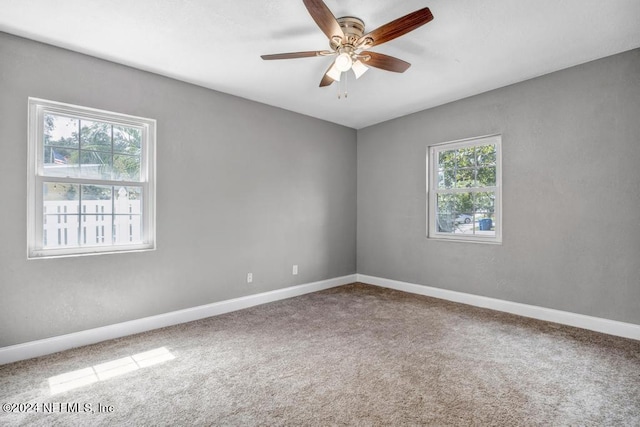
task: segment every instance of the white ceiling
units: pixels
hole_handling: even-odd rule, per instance
[[[262,61],[261,54],[328,49],[328,42],[300,0],[90,0],[0,0],[0,30],[73,50],[358,129],[366,126],[613,54],[640,47],[640,0],[483,0],[340,0],[324,0],[335,16],[356,16],[365,21],[367,31],[427,5],[431,10],[435,20],[401,37],[371,49],[377,52],[397,57],[413,64],[403,75],[371,68],[358,82],[351,78],[348,99],[337,100],[337,87],[318,88],[320,80],[332,58],[318,57],[276,61]]]

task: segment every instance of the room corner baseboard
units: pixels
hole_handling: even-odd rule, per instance
[[[446,300],[518,315],[590,330],[631,339],[640,340],[640,325],[611,320],[553,309],[514,302],[442,289],[416,284],[360,274],[357,274],[357,281],[363,283]]]
[[[0,365],[41,356],[73,348],[96,343],[107,340],[201,319],[235,311],[263,304],[323,290],[356,282],[357,274],[345,276],[299,285],[213,303],[111,325],[44,339],[0,348]]]

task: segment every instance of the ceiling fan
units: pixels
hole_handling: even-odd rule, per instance
[[[401,73],[407,70],[411,64],[394,57],[370,51],[368,49],[399,37],[431,21],[433,16],[430,10],[426,7],[403,16],[365,34],[365,25],[361,19],[349,16],[336,18],[322,0],[302,0],[305,6],[318,26],[329,39],[330,50],[309,51],[262,55],[263,60],[289,59],[322,56],[337,56],[323,76],[319,86],[323,87],[331,85],[335,81],[340,81],[342,74],[350,70],[354,72],[356,79],[366,72],[370,66],[388,71]]]

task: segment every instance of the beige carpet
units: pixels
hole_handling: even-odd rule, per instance
[[[0,425],[294,425],[526,425],[640,426],[640,342],[361,284],[354,284],[224,315],[0,367],[0,403],[14,404],[12,413],[0,413]]]

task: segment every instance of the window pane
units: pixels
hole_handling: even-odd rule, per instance
[[[473,193],[459,193],[455,194],[438,194],[436,209],[436,219],[439,232],[456,233],[473,233],[475,221],[474,214]]]
[[[492,165],[496,163],[496,146],[492,144],[487,145],[476,146],[476,156],[478,165]]]
[[[446,169],[451,169],[455,167],[456,150],[450,150],[448,151],[443,151],[439,153],[438,158],[438,167]]]
[[[495,236],[495,196],[493,192],[488,192],[470,193],[442,194],[438,194],[436,210],[436,223],[438,232],[450,233],[455,234],[482,235]]]
[[[477,186],[481,187],[494,186],[496,185],[496,166],[489,166],[487,167],[480,167],[477,171]]]
[[[44,202],[63,201],[76,201],[76,205],[79,198],[78,185],[76,184],[48,182],[43,184],[43,198]],[[75,211],[77,214],[77,206]]]
[[[119,215],[137,215],[141,213],[142,187],[138,187],[130,186],[126,187],[115,187],[115,201],[114,205],[115,213]]]
[[[43,248],[70,247],[74,247],[78,245],[78,212],[79,200],[78,185],[62,183],[44,183],[43,188]]]
[[[454,228],[454,219],[456,214],[455,209],[455,195],[451,194],[437,194],[436,217],[437,232],[452,233]]]
[[[79,120],[73,118],[51,114],[43,114],[44,144],[46,146],[54,145],[60,147],[78,148],[78,138]]]
[[[454,195],[455,197],[455,213],[458,215],[462,214],[467,215],[472,215],[473,211],[473,193],[459,193]],[[465,220],[460,222],[466,222]]]
[[[108,214],[112,213],[112,186],[82,185],[82,197],[83,213],[92,214],[100,214],[104,213]]]
[[[80,171],[78,163],[78,150],[74,149],[54,146],[45,146],[43,156],[43,176],[79,177]]]
[[[113,179],[117,180],[140,181],[140,166],[141,160],[139,156],[135,156],[116,154],[113,158]]]
[[[112,157],[110,152],[88,151],[83,150],[81,153],[81,177],[85,178],[102,179],[112,179]]]
[[[112,147],[111,138],[111,125],[106,123],[86,120],[80,120],[80,138],[81,148],[85,150],[106,151],[111,152]]]
[[[455,184],[455,173],[453,168],[449,169],[440,169],[438,176],[438,188],[454,188]]]
[[[452,232],[456,234],[474,234],[475,220],[473,209],[473,193],[469,192],[470,193],[459,193],[452,195],[452,202],[454,207],[453,226]]]
[[[97,246],[112,245],[113,235],[113,217],[110,215],[81,215],[80,232],[81,246]]]
[[[141,142],[142,132],[139,128],[119,126],[113,126],[113,136],[114,152],[132,155],[140,155],[141,151]]]
[[[475,169],[469,168],[465,168],[463,169],[457,169],[455,176],[455,188],[466,188],[475,186]]]
[[[116,199],[114,205],[115,210],[114,221],[114,244],[138,243],[142,241],[141,211],[142,195],[142,187],[121,187],[116,190]]]
[[[459,168],[464,167],[471,167],[475,166],[475,151],[474,147],[468,147],[457,150],[457,165]]]
[[[85,246],[112,244],[113,231],[112,202],[112,186],[82,185],[81,230],[81,245]]]
[[[78,156],[78,120],[72,118],[50,114],[44,114],[43,119],[44,138],[43,151],[43,175],[48,176],[76,176],[78,172],[77,164]]]
[[[482,192],[474,194],[474,199],[475,215],[478,221],[478,228],[476,232],[477,234],[484,235],[495,236],[496,223],[495,222],[495,194],[492,192]]]

